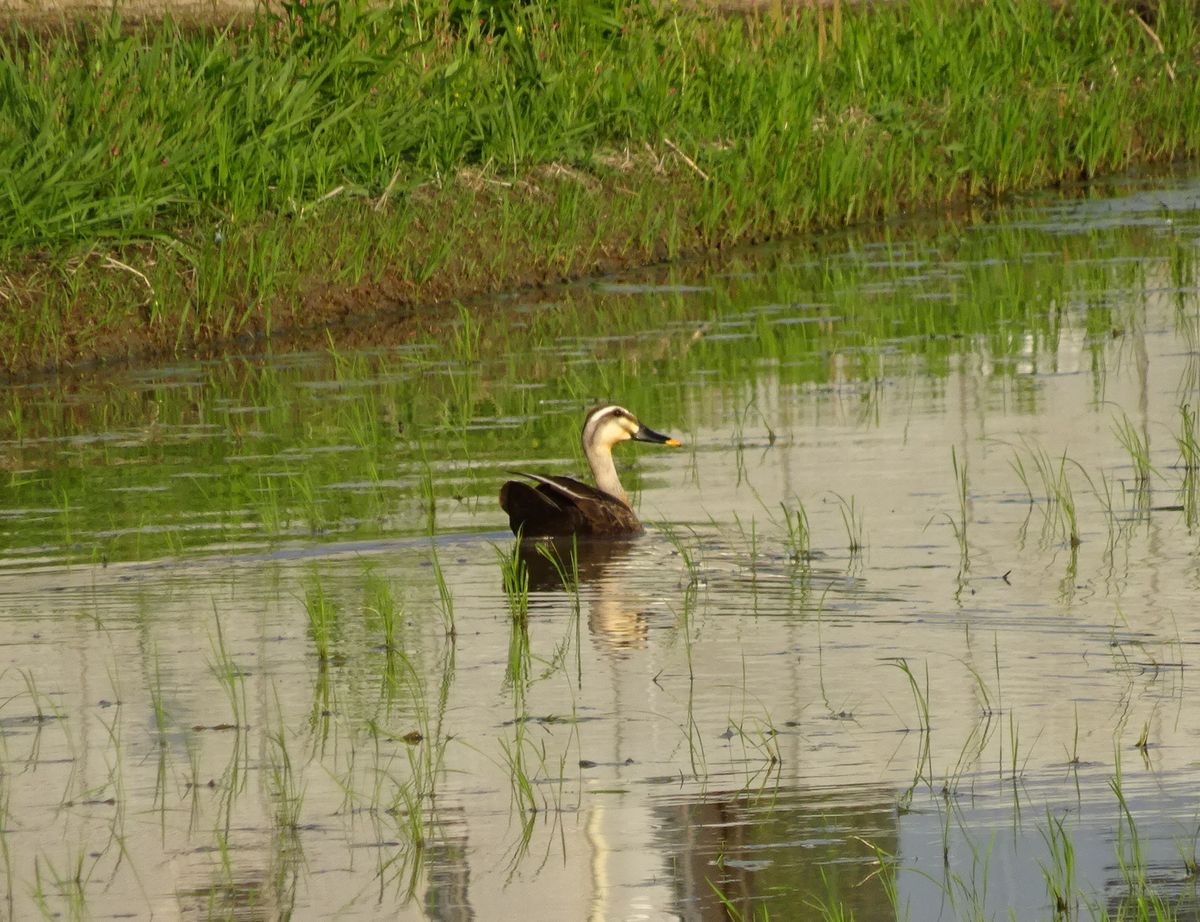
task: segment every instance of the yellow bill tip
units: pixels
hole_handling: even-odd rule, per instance
[[[674,447],[678,447],[682,445],[681,441],[675,438],[668,438],[664,444],[670,446]]]

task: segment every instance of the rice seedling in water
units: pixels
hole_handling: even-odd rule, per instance
[[[952,463],[956,484],[956,497],[958,504],[958,515],[956,520],[952,520],[952,526],[960,551],[960,577],[970,569],[970,554],[968,540],[969,506],[968,463],[965,458],[960,465],[956,449],[952,445]]]
[[[807,514],[803,504],[798,502],[794,508],[790,508],[785,504],[781,503],[786,531],[785,544],[790,559],[797,563],[807,561],[811,553],[811,536]]]
[[[1196,429],[1196,416],[1187,403],[1180,405],[1180,433],[1175,437],[1180,455],[1180,464],[1183,474],[1180,490],[1185,521],[1189,530],[1193,530],[1200,519],[1200,444],[1197,440]]]
[[[1076,889],[1075,849],[1065,825],[1065,818],[1055,816],[1047,809],[1045,827],[1039,829],[1049,851],[1049,858],[1047,862],[1039,861],[1056,920],[1068,920],[1076,918],[1079,898]]]
[[[839,509],[847,537],[847,548],[852,556],[857,556],[865,546],[864,529],[864,519],[862,511],[857,508],[855,497],[845,498],[839,494],[833,493],[839,505]]]
[[[1195,878],[1200,874],[1200,867],[1197,857],[1200,852],[1200,824],[1197,824],[1196,828],[1186,843],[1177,841],[1176,845],[1181,859],[1181,863],[1188,877]],[[0,810],[0,818],[4,811]]]
[[[555,571],[564,590],[571,593],[574,611],[578,614],[580,607],[580,600],[579,593],[580,587],[579,560],[577,536],[572,535],[570,552],[565,562],[560,555],[558,545],[538,542],[534,551],[549,563]]]
[[[337,627],[338,614],[334,601],[327,596],[319,572],[314,570],[310,579],[304,602],[308,625],[308,632],[319,662],[324,663],[330,659],[332,646]]]
[[[526,687],[530,680],[531,657],[528,628],[529,596],[529,574],[527,565],[519,554],[519,540],[507,551],[495,546],[502,573],[503,587],[509,609],[510,629],[507,666],[505,676],[505,683],[514,690],[519,708],[523,704]]]
[[[1148,504],[1148,492],[1150,477],[1153,469],[1150,458],[1149,433],[1144,431],[1139,432],[1127,414],[1122,413],[1120,421],[1113,424],[1114,431],[1123,448],[1129,456],[1133,475],[1133,492],[1135,496],[1135,508],[1141,509]]]
[[[269,795],[273,803],[274,811],[273,817],[276,829],[284,836],[295,836],[300,829],[304,797],[304,787],[297,773],[287,745],[287,731],[281,719],[274,729],[267,734],[267,756],[265,770]]]
[[[210,668],[219,681],[231,708],[231,723],[240,729],[245,725],[248,710],[245,678],[226,646],[221,619],[214,599],[213,606],[215,637],[210,637],[210,645],[213,657]]]
[[[931,729],[929,703],[929,687],[928,664],[926,663],[925,686],[923,690],[905,657],[884,660],[903,673],[906,678],[916,706],[919,724],[920,742],[912,783],[900,797],[903,804],[909,802],[917,785],[924,779],[927,784],[933,784],[933,771],[931,759],[930,737]]]
[[[770,916],[769,908],[765,903],[759,902],[755,903],[748,917],[712,879],[706,877],[705,881],[712,892],[718,899],[723,909],[725,918],[732,922],[769,922]]]
[[[406,901],[416,893],[425,859],[425,852],[428,841],[425,831],[425,810],[414,784],[410,783],[398,784],[388,813],[400,821],[400,828],[405,834],[404,846],[396,849],[387,857],[381,852],[377,876],[382,887],[390,872],[402,891],[402,897]]]
[[[971,836],[968,828],[960,824],[959,831],[970,852],[971,858],[969,874],[961,874],[950,870],[948,829],[943,831],[946,881],[942,886],[958,918],[981,920],[987,918],[985,910],[990,881],[991,857],[996,841],[994,832],[989,838],[986,846],[980,846]]]
[[[528,621],[529,603],[529,569],[519,552],[519,539],[508,551],[496,546],[495,551],[501,567],[503,588],[508,605],[511,618],[516,622],[524,623]]]
[[[741,534],[742,541],[746,544],[751,581],[751,591],[756,612],[758,604],[758,569],[759,565],[758,540],[756,521],[752,518],[750,523],[748,536],[746,528],[743,524],[740,515],[734,512],[734,520]]]
[[[1118,869],[1131,897],[1139,897],[1150,892],[1147,883],[1147,866],[1135,820],[1124,793],[1120,746],[1114,746],[1114,766],[1109,785],[1116,798],[1119,810],[1115,848]]]
[[[1080,545],[1074,495],[1066,470],[1068,459],[1065,453],[1057,462],[1053,461],[1045,450],[1037,446],[1027,447],[1036,473],[1041,483],[1044,500],[1044,536],[1048,538],[1060,533],[1072,549]],[[1018,471],[1028,491],[1030,485],[1024,475],[1024,467],[1019,466]]]
[[[443,621],[447,635],[453,640],[456,636],[456,632],[454,612],[454,599],[439,558],[436,542],[431,539],[430,544],[430,561],[434,574]]]
[[[83,852],[68,848],[65,868],[62,872],[44,854],[34,861],[35,877],[33,892],[35,903],[43,916],[48,919],[65,918],[82,921],[88,918],[85,887],[91,875],[88,863]],[[50,901],[50,893],[62,901],[56,904],[65,907],[60,909],[53,908]]]
[[[432,540],[437,532],[437,500],[432,469],[429,464],[428,459],[423,458],[422,491],[425,503],[427,516],[426,532]]]
[[[684,541],[682,536],[676,528],[665,524],[659,526],[684,565],[687,577],[687,587],[694,589],[704,584],[701,574],[700,560],[695,548]]]
[[[536,746],[526,735],[528,722],[519,716],[514,722],[514,735],[512,740],[500,740],[503,763],[508,770],[512,796],[512,803],[523,820],[538,812],[539,806],[528,762],[528,753],[532,750],[535,756],[539,756],[543,765],[545,758],[544,742],[540,750]]]
[[[901,672],[906,678],[916,706],[919,732],[926,734],[930,732],[931,728],[929,700],[929,681],[928,666],[926,662],[924,688],[922,689],[906,658],[887,658],[886,662]]]
[[[397,638],[397,629],[403,621],[403,614],[392,592],[391,586],[387,580],[369,569],[364,586],[364,613],[372,620],[377,620],[381,638],[381,645],[385,651],[392,653],[398,649]]]

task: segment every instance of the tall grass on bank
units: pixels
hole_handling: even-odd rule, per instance
[[[1195,3],[1163,4],[1152,15],[1103,0],[1054,5],[1037,0],[981,5],[920,0],[830,12],[806,7],[778,17],[727,17],[648,4],[586,2],[495,5],[484,19],[450,16],[432,2],[385,8],[318,0],[220,30],[185,30],[170,20],[128,29],[117,18],[57,35],[10,28],[0,35],[0,258],[6,277],[0,303],[2,363],[10,367],[126,348],[133,329],[159,352],[326,316],[294,303],[296,295],[368,283],[389,303],[583,273],[612,260],[636,262],[814,227],[838,225],[967,196],[989,196],[1194,153],[1200,148],[1200,32]]]

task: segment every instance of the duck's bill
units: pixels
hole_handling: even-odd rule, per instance
[[[661,444],[675,447],[683,444],[677,439],[654,431],[643,425],[642,424],[632,438],[639,441]]]

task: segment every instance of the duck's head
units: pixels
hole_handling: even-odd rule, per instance
[[[608,451],[616,444],[628,440],[633,440],[674,446],[678,446],[682,443],[676,439],[651,430],[639,421],[635,415],[623,407],[616,405],[604,405],[595,408],[588,413],[585,422],[581,441],[586,452],[597,449]]]

